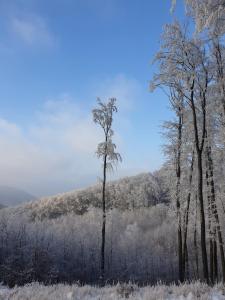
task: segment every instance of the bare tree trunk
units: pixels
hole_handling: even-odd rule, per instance
[[[197,156],[198,178],[198,196],[200,209],[201,233],[201,246],[202,256],[203,274],[204,278],[207,283],[209,282],[208,265],[207,251],[206,244],[206,239],[205,218],[204,206],[203,187],[203,175],[202,156],[205,138],[206,130],[206,101],[205,96],[203,96],[202,105],[202,114],[203,119],[202,124],[202,132],[201,141],[200,143],[199,136],[197,118],[196,109],[194,101],[194,79],[192,84],[191,91],[191,106],[193,118],[194,131],[196,150]]]
[[[208,263],[206,245],[206,239],[205,220],[204,204],[203,195],[203,181],[202,162],[202,153],[198,151],[198,194],[200,206],[200,210],[201,230],[201,244],[202,256],[203,270],[204,278],[208,284],[209,279],[208,274]]]
[[[214,218],[215,216],[217,226],[216,230],[217,232],[219,245],[221,261],[222,274],[223,278],[223,282],[225,282],[225,262],[224,249],[224,245],[221,230],[217,208],[216,206],[213,206]]]
[[[189,279],[190,278],[189,263],[189,257],[187,243],[186,246],[186,253],[185,251],[186,254],[184,260],[185,258],[185,266],[186,278]]]
[[[224,68],[224,64],[222,56],[222,52],[220,42],[218,37],[216,37],[213,41],[214,50],[214,54],[216,59],[217,69],[217,80],[220,87],[221,97],[221,102],[223,110],[223,125],[225,125],[225,83]]]
[[[106,219],[106,212],[105,197],[106,179],[106,174],[107,160],[107,156],[106,154],[104,158],[103,171],[103,175],[102,194],[102,234],[101,253],[101,269],[100,278],[102,283],[104,283],[105,279],[105,237]]]
[[[209,254],[210,258],[210,280],[211,284],[214,284],[214,262],[213,247],[213,241],[211,237],[209,242],[210,252],[210,256]]]
[[[218,280],[218,267],[217,252],[217,243],[216,239],[214,239],[213,244],[213,252],[214,256],[213,254],[214,266],[214,281],[217,282]]]
[[[196,201],[196,215],[195,222],[194,237],[194,243],[195,255],[196,269],[196,273],[197,277],[196,275],[197,278],[195,279],[199,279],[199,265],[198,252],[197,237],[197,198]]]
[[[112,278],[113,272],[113,219],[111,222],[111,234],[110,245],[111,243],[110,252],[110,264],[111,276]]]
[[[185,278],[186,268],[186,264],[188,255],[187,244],[187,233],[188,229],[189,215],[189,210],[191,195],[190,191],[188,194],[187,205],[186,211],[185,213],[184,228],[183,245],[182,263],[183,267],[182,267],[184,275]]]
[[[217,247],[216,234],[216,230],[214,222],[213,209],[213,201],[215,200],[214,183],[213,178],[210,177],[212,172],[211,168],[210,163],[213,163],[210,160],[210,148],[207,140],[206,152],[205,150],[206,158],[206,182],[207,186],[208,202],[208,222],[210,241],[209,239],[210,247],[210,280],[213,285],[216,279],[217,280],[218,275],[217,256]]]
[[[184,282],[183,262],[182,243],[182,228],[181,219],[180,190],[181,170],[181,153],[182,133],[182,116],[181,107],[179,107],[179,114],[178,133],[178,147],[177,151],[176,170],[177,181],[176,188],[176,204],[177,212],[178,226],[177,230],[178,244],[178,254],[179,274],[179,278],[180,282]]]
[[[183,263],[182,246],[182,237],[181,224],[178,223],[178,249],[179,265],[179,278],[180,282],[183,282],[184,281],[183,268]]]
[[[225,264],[224,245],[221,230],[219,216],[216,202],[215,193],[214,179],[213,162],[212,157],[211,148],[209,145],[207,148],[207,154],[209,170],[210,185],[212,201],[212,214],[214,219],[215,217],[216,229],[218,237],[220,253],[221,261],[221,265],[223,278],[223,282],[225,282]]]
[[[185,213],[184,224],[184,230],[183,247],[183,271],[185,277],[186,267],[186,263],[188,263],[188,256],[187,239],[187,235],[189,219],[189,212],[191,196],[191,187],[193,174],[194,158],[194,150],[192,153],[191,165],[190,169],[189,182],[189,190],[187,200],[187,205]]]
[[[208,169],[209,169],[208,158],[208,149],[207,151],[208,146],[207,145],[205,153],[206,161],[205,159],[206,171],[206,176],[207,193],[208,205],[208,222],[209,240],[209,261],[210,271],[209,275],[211,284],[215,283],[214,282],[214,259],[213,246],[213,242],[214,236],[213,238],[212,221],[212,206],[211,195],[209,178],[209,174]]]

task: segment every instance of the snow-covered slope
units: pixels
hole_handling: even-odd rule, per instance
[[[125,178],[108,183],[107,188],[107,208],[117,208],[123,210],[132,208],[147,207],[167,201],[160,180],[160,178],[149,173],[144,173],[139,175]],[[86,213],[90,206],[97,207],[101,207],[101,184],[96,185],[82,190],[77,190],[54,196],[42,198],[42,199],[28,203],[15,207],[14,211],[22,213],[25,212],[33,219],[55,218],[72,212],[76,214],[81,214]]]

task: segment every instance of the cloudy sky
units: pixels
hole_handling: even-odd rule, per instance
[[[159,47],[160,37],[164,23],[171,21],[173,17],[170,13],[170,0],[151,1],[147,0],[26,0],[0,0],[0,6],[0,184],[21,188],[37,196],[49,195],[93,184],[101,174],[101,166],[95,155],[96,144],[102,140],[102,133],[92,122],[91,110],[95,106],[97,97],[104,99],[111,97],[117,97],[119,111],[115,119],[114,127],[117,146],[123,157],[123,162],[110,178],[116,178],[145,171],[153,171],[160,167],[164,159],[161,151],[162,139],[160,135],[160,125],[162,121],[169,118],[170,114],[166,97],[159,91],[149,93],[148,85],[155,68],[150,63]],[[176,13],[180,16],[179,6]]]

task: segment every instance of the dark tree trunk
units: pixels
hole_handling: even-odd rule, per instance
[[[224,64],[222,56],[222,51],[219,39],[220,38],[216,37],[213,42],[214,48],[214,54],[216,59],[217,69],[217,80],[220,87],[221,97],[221,102],[223,110],[223,125],[225,125],[225,87],[224,68]]]
[[[214,282],[214,262],[213,243],[213,239],[214,239],[212,227],[213,226],[212,221],[212,201],[209,178],[209,174],[208,151],[208,145],[206,148],[205,154],[206,159],[205,163],[206,167],[206,180],[207,190],[208,208],[208,222],[209,240],[209,265],[210,269],[209,276],[211,284],[215,283]]]
[[[185,254],[186,252],[185,257],[184,260],[185,258],[185,266],[186,278],[189,279],[190,278],[189,265],[189,257],[187,243],[186,246],[186,251]]]
[[[210,280],[211,284],[214,284],[214,262],[213,247],[213,241],[211,237],[209,243],[210,252],[210,256],[209,254],[210,258]]]
[[[203,272],[204,278],[208,284],[209,281],[208,270],[208,268],[207,249],[206,248],[206,238],[205,219],[204,205],[203,192],[203,181],[202,156],[202,152],[198,152],[197,156],[198,160],[198,193],[200,208],[200,217],[201,223],[200,227],[201,233],[201,244],[202,256]]]
[[[204,206],[203,187],[203,176],[202,155],[204,146],[206,131],[206,103],[205,92],[203,93],[202,100],[202,130],[201,141],[199,138],[198,125],[195,102],[194,97],[194,85],[195,83],[193,79],[191,90],[191,106],[193,118],[194,134],[195,138],[195,142],[197,157],[198,179],[198,195],[200,211],[200,218],[201,240],[202,263],[203,267],[203,274],[204,278],[207,283],[209,282],[208,263],[206,243],[206,239],[205,218]],[[207,81],[206,84],[205,90],[207,87]]]
[[[104,158],[103,171],[103,175],[102,194],[102,233],[101,252],[101,268],[100,279],[103,284],[105,280],[105,237],[106,219],[106,207],[105,198],[106,180],[106,176],[107,160],[107,156],[106,154]],[[107,139],[106,140],[107,142]]]
[[[214,268],[214,281],[217,282],[218,280],[218,267],[217,252],[217,243],[216,238],[213,242],[213,252]]]
[[[180,227],[178,223],[178,250],[179,266],[179,278],[180,282],[183,282],[184,281],[183,270],[183,264],[182,247],[182,236],[181,225]]]
[[[221,231],[219,216],[216,202],[215,193],[214,177],[213,164],[211,148],[209,145],[207,148],[207,154],[209,173],[210,185],[211,197],[212,217],[214,218],[216,225],[216,229],[218,237],[219,246],[220,252],[221,262],[221,266],[223,278],[223,282],[225,282],[225,263],[224,246],[223,239]],[[216,237],[213,239],[216,240]]]
[[[179,274],[179,278],[180,282],[184,282],[183,262],[182,243],[182,233],[181,214],[180,195],[180,190],[181,170],[181,153],[182,133],[182,116],[181,107],[179,107],[178,114],[179,114],[178,133],[178,147],[177,151],[176,170],[177,181],[176,188],[176,203],[177,213],[178,227],[177,231],[178,243],[178,254]]]
[[[194,159],[194,150],[192,153],[192,157],[190,170],[189,181],[189,190],[187,200],[187,205],[185,213],[184,222],[184,230],[183,247],[183,271],[185,277],[186,268],[186,265],[188,265],[188,252],[187,241],[187,237],[189,218],[189,212],[191,196],[191,189],[193,173]]]
[[[197,236],[197,198],[196,201],[196,216],[195,221],[194,236],[194,248],[195,254],[196,270],[196,279],[199,279],[199,266],[198,251]]]

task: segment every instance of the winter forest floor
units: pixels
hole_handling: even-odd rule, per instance
[[[155,286],[138,287],[138,286],[130,284],[122,285],[118,284],[114,286],[108,286],[101,288],[85,285],[87,286],[82,286],[74,285],[70,286],[61,284],[49,286],[44,286],[38,283],[34,283],[21,287],[17,287],[10,289],[3,287],[0,288],[0,300],[75,300],[108,300],[113,299],[158,300],[212,300],[225,300],[225,285],[220,284],[210,287],[199,282],[196,282],[191,284],[184,284],[179,286],[173,285],[168,286],[159,284]]]

